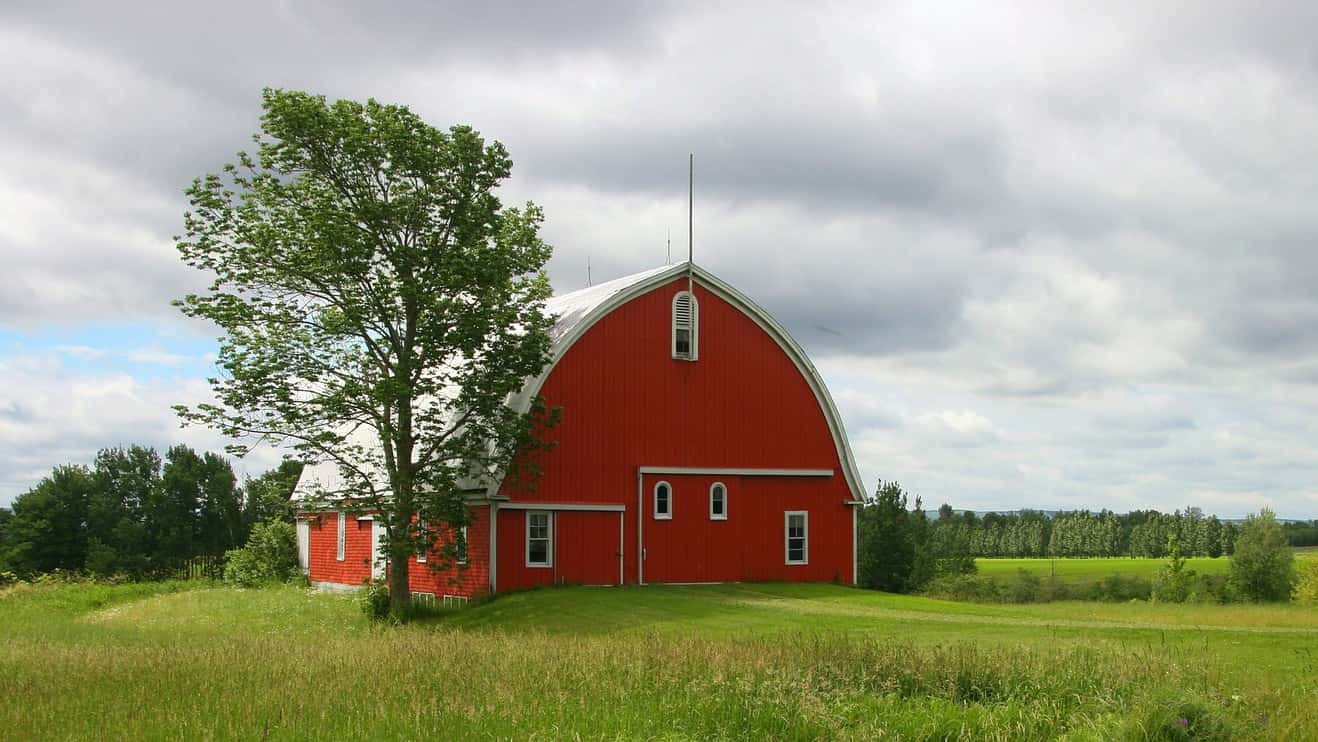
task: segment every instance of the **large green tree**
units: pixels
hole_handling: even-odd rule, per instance
[[[1255,601],[1289,601],[1294,578],[1294,556],[1272,510],[1264,508],[1258,515],[1250,515],[1240,529],[1230,561],[1230,580],[1242,596]]]
[[[10,568],[21,575],[30,575],[59,569],[78,571],[83,569],[86,562],[88,545],[86,525],[89,498],[95,487],[93,475],[85,466],[60,466],[27,492],[15,499],[6,529],[8,548],[7,560]]]
[[[548,363],[550,318],[542,311],[551,291],[543,267],[552,250],[537,234],[543,216],[537,207],[505,208],[493,192],[512,170],[506,149],[465,126],[435,129],[404,106],[338,101],[294,91],[266,90],[255,155],[241,152],[222,174],[197,179],[187,191],[192,207],[177,245],[186,263],[215,275],[210,290],[178,301],[183,313],[217,323],[222,332],[218,364],[224,373],[211,383],[218,403],[178,409],[186,420],[218,429],[243,442],[232,450],[241,454],[256,441],[291,446],[306,460],[336,463],[344,485],[319,493],[326,502],[378,513],[385,525],[384,548],[391,564],[390,593],[395,607],[410,602],[407,556],[443,533],[458,533],[469,517],[463,491],[487,484],[533,458],[515,456],[537,442],[537,419],[549,421],[537,399],[526,410],[506,403]]]

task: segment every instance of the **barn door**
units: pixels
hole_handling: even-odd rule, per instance
[[[385,526],[381,520],[373,520],[371,531],[371,574],[373,580],[382,580],[385,578],[387,559],[381,551],[381,538]]]
[[[309,573],[309,555],[310,523],[304,518],[296,520],[296,535],[298,550],[298,557],[299,565],[305,575]]]

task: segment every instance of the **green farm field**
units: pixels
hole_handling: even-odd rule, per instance
[[[1054,575],[1060,580],[1071,583],[1087,583],[1096,582],[1114,574],[1152,579],[1162,565],[1167,563],[1166,559],[1115,557],[1094,558],[977,558],[975,562],[979,575],[992,578],[1004,578],[1016,575],[1019,570],[1025,570],[1045,578]],[[1229,568],[1229,558],[1192,557],[1186,559],[1186,567],[1200,574],[1226,574]]]
[[[519,593],[403,626],[371,625],[352,598],[289,587],[258,590],[169,584],[19,586],[0,595],[0,726],[6,739],[262,738],[267,739],[421,738],[558,739],[1318,739],[1318,609],[1304,606],[1103,604],[973,605],[819,585],[765,584],[629,588],[569,588]]]

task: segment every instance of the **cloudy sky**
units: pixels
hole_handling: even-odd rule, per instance
[[[516,164],[504,201],[534,200],[546,208],[552,282],[560,292],[585,286],[588,259],[598,281],[662,264],[670,230],[675,254],[685,252],[686,153],[696,153],[696,259],[755,298],[789,328],[821,368],[840,407],[868,488],[894,478],[926,501],[976,509],[1198,507],[1230,517],[1271,505],[1284,517],[1318,518],[1318,49],[1314,3],[1039,3],[1035,5],[898,3],[743,5],[579,2],[500,7],[492,3],[326,3],[75,3],[7,1],[0,8],[0,506],[59,463],[89,460],[98,447],[126,443],[220,445],[207,430],[180,430],[168,405],[203,398],[215,346],[211,329],[182,320],[168,302],[204,281],[174,254],[189,181],[228,162],[256,128],[263,85],[407,104],[436,126],[467,122],[507,145]],[[255,474],[277,456],[265,451],[241,465]]]

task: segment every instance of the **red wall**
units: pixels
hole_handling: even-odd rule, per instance
[[[526,511],[502,509],[497,514],[498,526],[499,560],[497,574],[499,591],[504,591],[556,584],[615,585],[619,583],[619,512],[604,512],[558,511],[552,514],[553,538],[552,567],[527,567],[526,562]],[[624,528],[635,527],[635,521],[623,514]]]
[[[409,587],[414,592],[433,593],[438,599],[446,595],[458,595],[470,598],[489,593],[489,510],[488,506],[472,507],[472,520],[469,524],[467,537],[468,561],[464,568],[451,567],[443,572],[432,569],[429,562],[421,563],[413,556],[409,561]]]
[[[716,579],[852,580],[852,519],[845,501],[852,499],[825,416],[805,378],[778,344],[746,314],[697,285],[699,308],[699,360],[695,363],[671,359],[671,304],[674,293],[687,287],[683,278],[633,299],[601,319],[570,348],[550,374],[540,392],[550,405],[562,407],[561,423],[547,434],[559,444],[538,459],[544,473],[532,491],[507,481],[504,491],[516,501],[617,503],[627,506],[624,549],[626,582],[636,581],[636,479],[638,466],[725,468],[801,468],[834,470],[832,478],[748,479],[729,482],[730,518],[725,524],[708,522],[706,492],[700,492],[702,522],[681,520],[659,525],[649,516],[649,491],[646,495],[645,534],[699,550],[700,572]],[[504,564],[522,565],[525,536],[520,517],[500,511],[500,590],[554,579],[504,570]],[[781,554],[783,509],[810,509],[811,552],[809,568],[785,566]],[[686,486],[707,489],[708,479],[687,483],[672,480],[680,499]],[[665,525],[681,533],[663,535]],[[664,553],[676,559],[675,545]],[[653,568],[647,559],[647,582]]]
[[[337,560],[337,512],[329,512],[311,516],[309,528],[309,579],[314,582],[328,582],[355,585],[362,585],[370,576],[371,529],[373,522],[369,520],[357,520],[353,514],[345,514],[346,522],[344,560]]]

